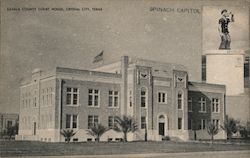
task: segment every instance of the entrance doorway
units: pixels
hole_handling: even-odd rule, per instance
[[[33,124],[34,128],[33,131],[33,135],[36,135],[36,122],[34,122],[34,126]]]
[[[164,136],[165,134],[165,123],[159,123],[159,135],[160,135]]]
[[[165,136],[165,125],[166,127],[165,123],[166,125],[165,120],[165,116],[164,115],[160,115],[158,119],[158,134],[162,136]]]

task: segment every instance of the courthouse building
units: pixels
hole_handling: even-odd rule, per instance
[[[113,117],[125,115],[130,116],[134,119],[138,126],[138,130],[128,135],[128,140],[144,140],[146,130],[147,132],[148,140],[161,140],[165,135],[173,138],[185,140],[194,139],[194,131],[196,131],[197,139],[206,139],[210,138],[206,129],[209,122],[212,122],[218,126],[223,123],[225,116],[225,86],[223,85],[192,82],[188,82],[188,72],[186,68],[181,65],[151,61],[123,56],[120,61],[99,67],[93,70],[83,70],[58,67],[54,70],[50,72],[43,72],[37,69],[32,72],[32,76],[28,82],[24,83],[20,88],[20,121],[18,140],[33,140],[57,142],[65,141],[63,137],[59,132],[63,129],[73,129],[76,133],[71,141],[94,141],[93,137],[87,134],[87,129],[97,123],[112,128],[115,122]],[[101,137],[101,141],[113,141],[121,139],[123,135],[112,130],[110,130]],[[225,139],[225,133],[220,128],[220,132],[215,137],[215,139]]]

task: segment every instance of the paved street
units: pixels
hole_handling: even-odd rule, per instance
[[[179,153],[161,153],[143,154],[138,154],[120,155],[92,155],[74,156],[25,156],[25,158],[237,158],[249,158],[250,156],[250,150],[245,150],[243,151],[227,151],[205,152],[197,152]],[[21,158],[19,157],[10,157],[13,158]]]

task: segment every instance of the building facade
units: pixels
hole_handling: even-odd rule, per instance
[[[188,80],[188,73],[185,67],[181,65],[151,61],[123,56],[121,60],[112,64],[99,67],[93,70],[83,70],[57,67],[55,70],[45,73],[38,69],[33,71],[31,80],[23,84],[20,89],[20,121],[19,134],[16,138],[20,140],[35,140],[56,142],[65,141],[63,137],[59,132],[63,129],[72,129],[77,132],[71,141],[94,141],[93,137],[87,134],[87,129],[98,123],[111,128],[115,125],[115,117],[125,115],[130,116],[134,119],[138,126],[138,131],[128,134],[128,140],[144,140],[146,131],[148,140],[162,140],[163,136],[167,136],[183,140],[194,139],[194,129],[198,139],[207,139],[208,135],[205,129],[208,123],[212,122],[218,125],[224,121],[225,115],[225,86],[220,85],[190,82]],[[110,130],[101,137],[101,141],[113,141],[123,139],[123,134]],[[226,137],[223,130],[215,138],[222,139]]]
[[[10,113],[0,113],[0,133],[4,133],[4,131],[6,131],[8,127],[11,127],[16,125],[17,123],[18,125],[18,121],[19,117],[18,114]]]

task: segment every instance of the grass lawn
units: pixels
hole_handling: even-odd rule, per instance
[[[92,143],[80,142],[65,144],[67,143],[52,143],[29,141],[0,141],[0,157],[7,156],[46,156],[51,155],[49,156],[60,155],[97,155],[101,154],[103,155],[120,154],[155,153],[183,152],[219,151],[238,150],[250,150],[250,144],[215,144],[214,143],[212,147],[209,143],[183,142],[174,142],[170,141],[164,142],[133,142],[121,143],[123,142],[111,143],[104,142],[98,143]]]

